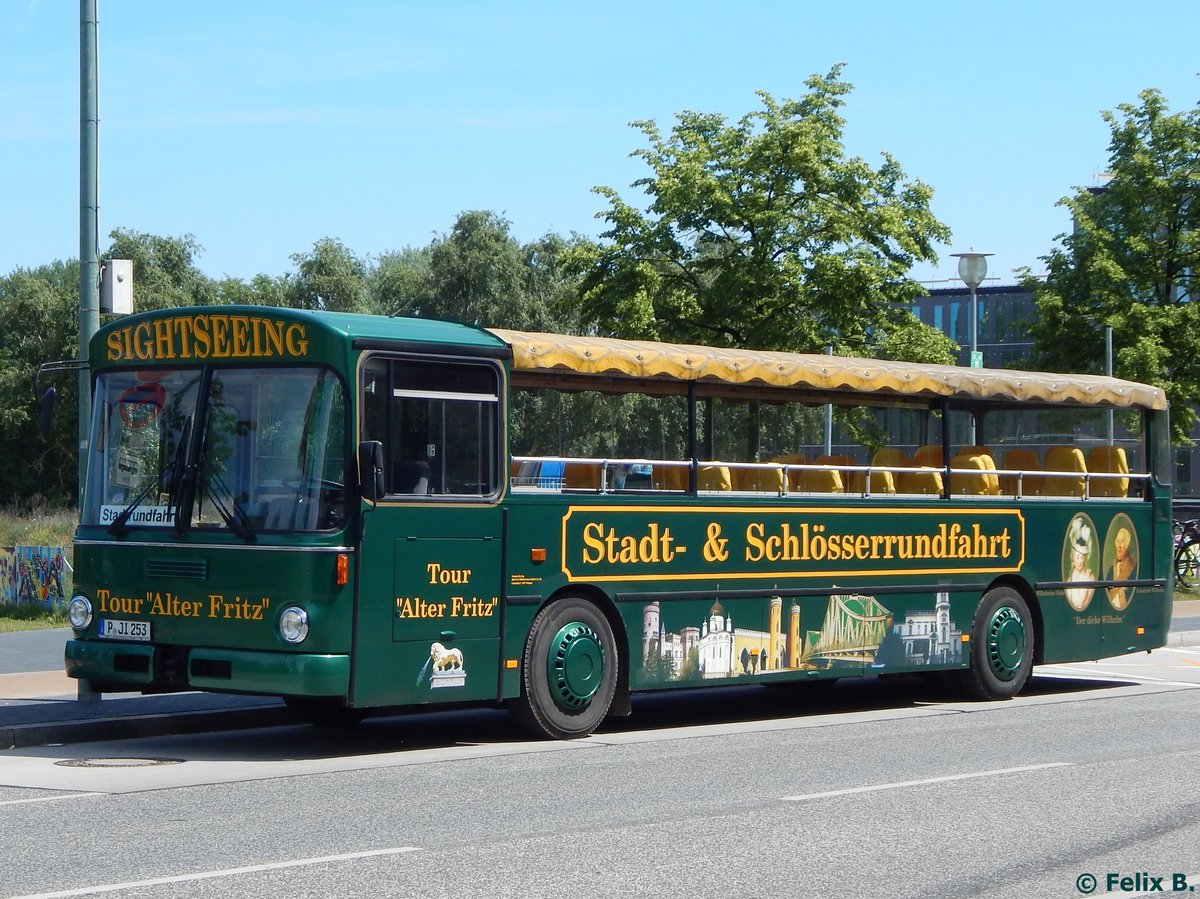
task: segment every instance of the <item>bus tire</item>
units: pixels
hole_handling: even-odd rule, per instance
[[[1034,651],[1034,632],[1031,614],[1023,597],[1012,587],[1000,586],[986,592],[978,605],[972,629],[970,662],[968,667],[957,672],[959,685],[969,697],[981,700],[1007,699],[1016,695],[1023,689],[1031,674]]]
[[[289,696],[284,698],[285,705],[298,717],[305,722],[315,726],[329,728],[343,728],[358,725],[366,716],[366,710],[347,706],[342,699],[334,697],[301,697]]]
[[[511,703],[511,711],[521,727],[534,736],[566,740],[588,736],[603,721],[612,703],[618,680],[618,656],[612,629],[606,616],[593,602],[578,596],[569,596],[551,603],[541,610],[532,623],[524,651],[521,696]]]

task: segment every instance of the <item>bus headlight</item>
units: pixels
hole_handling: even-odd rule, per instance
[[[92,606],[87,597],[77,594],[70,600],[67,611],[67,616],[72,627],[76,630],[83,630],[91,623],[93,616]]]
[[[295,644],[302,642],[307,636],[309,631],[308,617],[306,611],[299,607],[294,606],[284,609],[280,616],[278,625],[280,634],[284,641]]]

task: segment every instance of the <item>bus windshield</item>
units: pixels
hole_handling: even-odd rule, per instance
[[[92,434],[93,447],[81,523],[105,526],[116,537],[133,528],[172,528],[180,534],[193,528],[227,530],[248,541],[262,532],[327,530],[340,527],[344,520],[345,400],[341,381],[328,369],[309,367],[273,369],[269,378],[262,377],[262,369],[164,369],[102,372],[96,380]]]

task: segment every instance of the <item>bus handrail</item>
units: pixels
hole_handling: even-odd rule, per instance
[[[520,475],[510,476],[510,486],[518,489],[569,490],[600,493],[625,492],[689,493],[687,489],[656,487],[618,488],[610,485],[608,473],[619,468],[650,467],[689,469],[718,468],[780,472],[780,490],[700,489],[696,492],[708,494],[796,496],[835,495],[869,498],[880,494],[871,488],[871,475],[877,473],[906,474],[934,471],[946,477],[987,475],[1015,479],[1016,491],[985,494],[970,492],[950,492],[949,496],[978,498],[992,496],[1008,499],[1065,499],[1067,495],[1026,494],[1023,490],[1025,479],[1083,479],[1083,495],[1070,497],[1077,499],[1140,499],[1132,489],[1132,484],[1151,481],[1150,473],[1122,472],[1062,471],[1038,469],[1002,469],[956,468],[949,465],[930,466],[820,463],[814,462],[751,462],[741,461],[658,459],[642,457],[600,457],[511,455],[513,465],[540,464],[582,465],[596,467],[598,476],[594,487],[564,486],[561,474],[548,478],[532,476],[533,483],[520,483]],[[862,490],[843,490],[840,494],[792,489],[788,473],[805,471],[860,473],[864,476]],[[1123,496],[1093,496],[1092,481],[1128,480],[1131,489]],[[884,495],[910,496],[923,495],[898,492]]]

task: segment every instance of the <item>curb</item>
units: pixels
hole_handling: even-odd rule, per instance
[[[60,744],[214,732],[295,724],[299,719],[285,706],[272,704],[231,709],[196,711],[167,711],[149,714],[112,713],[101,718],[79,718],[67,720],[10,725],[0,725],[0,749],[24,748]]]
[[[1171,648],[1176,648],[1200,646],[1200,630],[1189,631],[1169,632],[1165,646]]]

